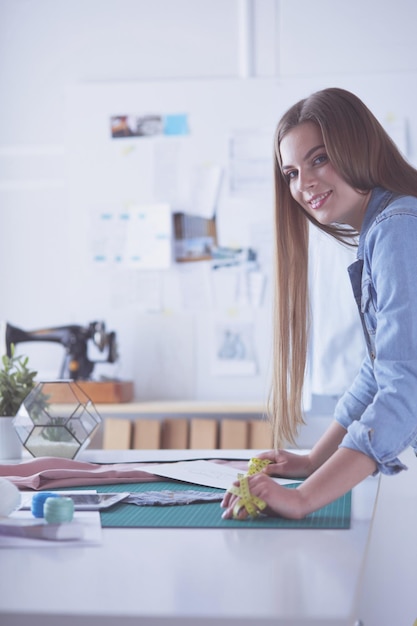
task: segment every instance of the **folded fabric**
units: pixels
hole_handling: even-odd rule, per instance
[[[0,465],[0,476],[8,479],[20,489],[44,490],[44,489],[68,487],[143,482],[158,482],[166,479],[155,476],[141,470],[145,463],[126,463],[102,465],[55,457],[41,457],[15,464],[6,464]]]
[[[223,499],[223,492],[215,491],[215,492],[187,489],[183,491],[171,491],[167,490],[155,491],[148,491],[140,493],[132,493],[122,500],[124,503],[133,504],[140,506],[153,506],[158,505],[165,506],[180,505],[207,502],[220,501]]]

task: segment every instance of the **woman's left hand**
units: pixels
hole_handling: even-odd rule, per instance
[[[289,489],[284,487],[276,482],[270,477],[261,471],[260,473],[247,477],[248,485],[251,496],[256,496],[265,502],[266,507],[262,512],[268,515],[277,515],[291,519],[300,519],[304,516],[302,512],[302,500],[300,494],[297,489]],[[236,505],[241,498],[227,491],[221,503],[221,507],[226,509],[221,517],[224,519],[229,519],[233,518],[233,511]],[[240,507],[236,507],[239,512],[236,518],[243,520],[250,516],[244,506]],[[234,487],[240,487],[240,481],[233,482]]]

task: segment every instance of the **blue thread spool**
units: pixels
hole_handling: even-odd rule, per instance
[[[37,518],[44,518],[44,504],[47,498],[56,498],[60,497],[59,494],[51,492],[40,492],[33,495],[32,499],[31,508],[32,515]]]
[[[68,497],[59,497],[57,498],[53,497],[51,498],[47,498],[44,504],[44,516],[47,523],[57,524],[72,521],[74,513],[74,503],[72,499]]]

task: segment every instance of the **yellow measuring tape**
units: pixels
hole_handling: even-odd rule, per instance
[[[239,515],[242,510],[245,509],[248,515],[252,518],[258,517],[262,511],[266,508],[267,504],[260,498],[251,494],[248,482],[248,476],[258,473],[272,461],[265,459],[253,458],[249,461],[247,474],[238,474],[238,478],[240,483],[239,487],[233,486],[227,490],[228,492],[240,498],[237,500],[233,510],[233,519],[240,519]]]
[[[264,468],[271,463],[271,461],[267,459],[262,459],[254,457],[256,458],[250,458],[248,465],[248,471],[246,475],[253,475],[262,471],[263,467]]]

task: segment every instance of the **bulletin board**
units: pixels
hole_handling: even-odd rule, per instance
[[[223,80],[219,81],[160,81],[129,84],[87,84],[71,86],[67,94],[67,137],[74,261],[71,283],[72,301],[77,303],[77,316],[103,318],[116,330],[120,343],[122,377],[134,378],[137,399],[198,399],[263,400],[267,392],[266,375],[270,341],[270,296],[273,132],[278,112],[270,104],[277,87],[270,81]],[[173,242],[173,233],[169,231],[169,213],[182,213],[208,219],[215,218],[218,247],[242,250],[239,260],[221,259],[213,268],[214,262],[176,263],[168,241]],[[135,246],[149,255],[134,259]],[[248,249],[256,250],[256,261],[248,257]],[[219,355],[211,348],[218,344]]]
[[[102,319],[117,332],[120,348],[119,377],[134,380],[136,400],[176,399],[264,401],[268,392],[271,363],[272,312],[271,307],[273,202],[272,179],[273,134],[278,119],[291,104],[315,90],[332,85],[354,90],[387,126],[397,142],[412,160],[416,145],[413,122],[416,110],[415,77],[391,75],[383,77],[356,76],[291,79],[236,79],[77,84],[69,87],[66,96],[66,150],[68,157],[69,207],[71,214],[72,269],[68,281],[75,322],[83,323],[91,319]],[[170,217],[174,212],[215,219],[219,247],[242,250],[240,262],[223,260],[215,270],[212,261],[177,263],[174,258],[172,225]],[[360,330],[345,268],[346,260],[341,253],[342,278],[338,270],[326,280],[344,283],[346,330],[352,338],[352,324],[359,342],[350,341],[349,379],[362,357]],[[338,312],[334,327],[327,322],[325,335],[320,327],[315,333],[321,342],[330,341],[343,325]],[[337,391],[350,382],[343,370],[340,379],[327,387],[322,381],[322,393]],[[255,260],[247,257],[247,249],[256,251]],[[330,253],[337,260],[339,253],[335,247]],[[238,340],[231,349],[229,339]]]

